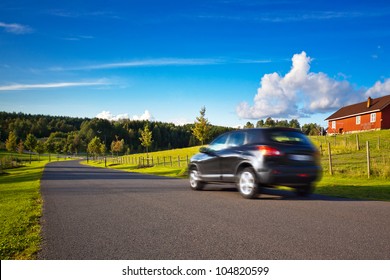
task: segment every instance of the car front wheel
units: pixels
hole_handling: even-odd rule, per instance
[[[189,177],[190,185],[191,189],[195,190],[199,190],[203,189],[204,185],[205,184],[201,181],[200,180],[198,171],[195,169],[191,169],[189,173]]]
[[[251,199],[255,197],[258,193],[258,186],[256,180],[256,178],[254,172],[251,168],[245,168],[239,173],[237,185],[238,185],[238,189],[240,193],[244,198]]]

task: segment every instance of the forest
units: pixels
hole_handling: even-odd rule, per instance
[[[94,139],[99,139],[104,146],[106,152],[112,151],[115,143],[119,142],[123,143],[120,150],[121,154],[138,153],[145,150],[141,143],[141,133],[146,125],[152,133],[152,142],[149,151],[156,151],[193,146],[200,144],[193,134],[192,131],[194,124],[179,125],[155,121],[137,121],[126,119],[116,121],[94,118],[78,118],[62,116],[35,115],[20,113],[14,113],[0,112],[0,148],[5,149],[5,144],[11,133],[17,144],[24,143],[23,148],[29,150],[25,145],[31,135],[36,138],[38,144],[44,144],[43,151],[51,153],[76,154],[87,152],[88,144]],[[210,125],[208,139],[212,139],[220,134],[233,129],[226,127]]]

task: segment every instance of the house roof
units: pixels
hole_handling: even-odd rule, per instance
[[[367,113],[379,111],[381,111],[385,108],[390,105],[390,95],[386,95],[388,96],[378,97],[380,98],[371,99],[371,104],[368,108],[368,100],[367,100],[363,102],[343,107],[327,118],[324,120],[333,120],[360,115]]]

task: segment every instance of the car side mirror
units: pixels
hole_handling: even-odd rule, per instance
[[[215,154],[216,156],[216,154],[214,150],[209,148],[210,147],[202,147],[198,150],[202,153],[203,153],[214,156]]]

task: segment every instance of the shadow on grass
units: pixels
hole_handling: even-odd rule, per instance
[[[28,171],[30,172],[23,174],[19,174],[23,172],[21,172],[17,174],[13,173],[9,173],[1,175],[0,178],[0,185],[5,184],[21,183],[31,181],[35,181],[40,179],[41,178],[42,168],[36,168],[36,170],[32,172]]]

